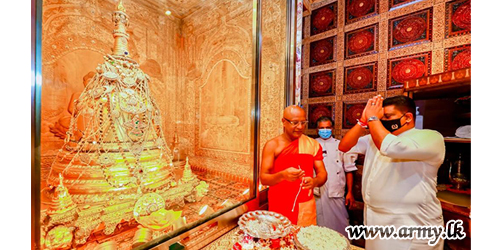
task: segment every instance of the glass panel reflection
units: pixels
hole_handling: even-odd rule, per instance
[[[209,1],[193,0],[181,4],[171,0],[147,1],[43,1],[42,65],[41,198],[41,249],[131,249],[180,228],[192,226],[227,208],[233,207],[255,197],[253,137],[254,121],[251,116],[255,109],[253,68],[253,1]]]

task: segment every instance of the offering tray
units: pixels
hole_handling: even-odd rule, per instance
[[[283,237],[289,234],[292,228],[292,225],[290,220],[284,216],[278,213],[262,210],[257,210],[243,214],[239,219],[238,224],[240,228],[244,233],[249,235],[255,238],[266,239],[275,239]]]
[[[325,249],[332,250],[349,250],[351,249],[349,241],[345,236],[335,231],[325,227],[309,226],[310,227],[301,228],[300,230],[294,238],[293,241],[298,250],[321,250]],[[307,243],[300,243],[299,238],[303,239],[306,238],[316,241],[318,243],[317,248],[310,248],[306,247]]]

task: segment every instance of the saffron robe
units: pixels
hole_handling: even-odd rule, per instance
[[[302,189],[300,185],[302,181],[302,178],[292,182],[285,180],[273,186],[269,187],[268,197],[269,207],[269,211],[277,212],[289,218],[292,224],[303,226],[316,225],[316,207],[312,189]],[[315,160],[323,160],[322,149],[319,143],[315,140],[303,134],[299,139],[293,141],[286,147],[282,151],[275,159],[273,168],[271,169],[271,173],[276,173],[291,167],[302,169],[305,173],[304,177],[313,177],[314,169],[313,165]]]

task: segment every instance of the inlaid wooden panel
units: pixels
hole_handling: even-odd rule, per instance
[[[379,49],[378,42],[379,42],[378,31],[378,24],[374,24],[366,27],[345,33],[345,58],[348,59],[362,56],[377,53]]]
[[[373,62],[368,64],[358,65],[354,66],[345,68],[344,94],[349,94],[374,91],[377,89],[377,62]]]
[[[333,119],[334,115],[334,112],[333,105],[329,104],[309,104],[308,107],[308,129],[316,129],[317,127],[316,123],[319,118],[323,116],[325,116],[329,117]]]
[[[455,70],[465,68],[471,67],[471,46],[469,43],[468,45],[464,45],[445,49],[445,71]]]
[[[419,44],[419,43],[428,42],[432,41],[432,7],[424,10],[408,15],[401,17],[396,18],[389,20],[389,46],[390,50],[402,47]]]
[[[331,70],[327,71],[320,72],[309,74],[309,98],[316,97],[327,96],[331,96],[335,95],[336,77],[335,70]]]
[[[347,24],[355,22],[360,20],[365,19],[378,14],[378,8],[379,0],[346,0],[345,15]]]
[[[312,11],[311,17],[310,34],[314,35],[328,31],[337,28],[337,24],[338,10],[337,1],[328,5],[322,7],[318,9]]]
[[[431,56],[431,52],[413,55],[390,59],[388,61],[388,80],[387,87],[388,89],[395,88],[401,88],[406,80],[419,78],[430,74]]]
[[[471,0],[458,0],[456,1],[448,2],[446,5],[446,36],[450,37],[467,34],[471,33]]]
[[[358,119],[360,119],[363,111],[366,104],[366,102],[362,102],[360,103],[344,103],[343,108],[343,117],[342,128],[345,129],[349,129],[356,125]]]
[[[332,62],[336,60],[335,53],[336,43],[336,37],[330,37],[317,41],[311,42],[310,47],[310,67],[315,66],[327,64]]]

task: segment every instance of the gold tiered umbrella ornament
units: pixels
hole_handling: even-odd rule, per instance
[[[134,207],[144,208],[152,200],[161,201],[157,209],[141,209],[142,216],[153,214],[150,221],[166,224],[165,220],[172,216],[177,218],[181,213],[166,213],[164,209],[176,204],[178,208],[184,206],[184,201],[194,201],[199,194],[195,188],[200,182],[190,171],[184,176],[175,177],[172,161],[172,155],[164,139],[159,108],[149,92],[149,76],[140,69],[138,63],[129,57],[127,32],[128,18],[121,1],[113,15],[113,20],[115,25],[113,53],[104,56],[104,62],[96,67],[96,73],[75,103],[75,108],[63,147],[56,156],[47,179],[47,187],[42,192],[42,231],[45,236],[55,235],[55,230],[74,233],[74,245],[84,244],[92,233],[101,230],[106,235],[113,234],[117,225],[122,222],[134,222]],[[64,199],[60,194],[62,189],[66,190]],[[159,218],[163,215],[168,218]]]

